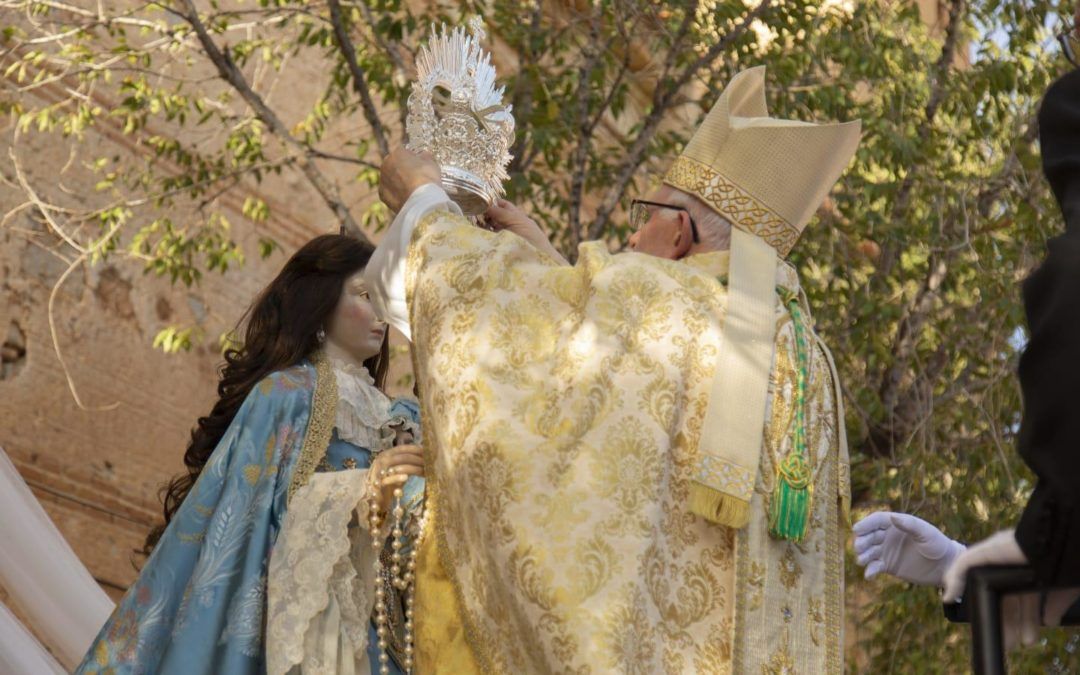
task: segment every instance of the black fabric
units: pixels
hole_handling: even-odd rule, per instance
[[[1065,233],[1049,241],[1046,259],[1022,285],[1030,339],[1020,361],[1019,374],[1024,402],[1024,413],[1018,443],[1019,452],[1038,477],[1038,484],[1026,507],[1016,531],[1016,539],[1044,585],[1080,586],[1080,70],[1075,70],[1056,81],[1046,93],[1039,116],[1044,171],[1059,202],[1066,225]]]

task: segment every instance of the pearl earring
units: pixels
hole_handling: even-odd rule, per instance
[[[317,340],[320,344],[325,342],[326,338],[326,333],[324,328],[320,327],[317,332],[316,336]]]

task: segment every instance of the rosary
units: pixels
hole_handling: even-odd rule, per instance
[[[404,522],[405,515],[403,486],[398,486],[393,492],[393,523],[390,532],[390,542],[392,550],[389,578],[392,587],[405,595],[403,667],[406,674],[411,675],[414,663],[413,629],[416,561],[419,549],[419,535],[407,554],[402,552],[406,545]],[[368,496],[370,529],[374,554],[374,568],[376,583],[374,610],[379,651],[380,675],[390,674],[388,647],[391,629],[389,615],[387,592],[382,582],[385,571],[381,555],[386,537],[382,528],[385,519],[380,516],[375,497],[378,482],[395,471],[392,467],[389,472],[380,472],[377,483],[372,485]],[[418,535],[424,531],[427,513],[425,507],[418,522]]]

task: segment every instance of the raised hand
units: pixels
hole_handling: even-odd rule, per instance
[[[944,585],[944,576],[950,565],[966,549],[963,545],[949,538],[928,522],[907,514],[888,512],[878,512],[870,515],[855,524],[853,530],[855,534],[854,544],[858,565],[866,567],[865,576],[868,580],[881,573],[889,574],[914,584],[940,587]]]
[[[412,193],[419,187],[428,183],[440,184],[441,180],[441,170],[430,153],[415,153],[401,146],[384,157],[380,169],[379,198],[394,212],[398,212]]]

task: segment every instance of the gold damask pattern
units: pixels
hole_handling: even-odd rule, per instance
[[[789,551],[801,572],[785,589],[778,575],[786,547],[743,537],[689,513],[687,499],[719,346],[726,296],[716,277],[726,271],[726,256],[704,255],[679,263],[638,255],[611,255],[599,244],[583,245],[577,266],[560,268],[511,233],[491,234],[447,213],[435,213],[422,220],[414,234],[406,278],[414,343],[413,354],[423,409],[430,505],[435,505],[433,548],[422,553],[417,606],[434,608],[440,625],[425,625],[423,612],[417,614],[418,672],[451,673],[450,666],[496,673],[757,673],[773,654],[787,654],[799,672],[828,672],[826,649],[795,628],[809,618],[808,604],[841,592],[825,586],[826,541],[839,541],[839,531],[827,533],[829,502],[836,511],[836,476],[825,470],[807,540]],[[815,466],[835,465],[835,436],[819,418],[831,410],[830,387],[816,386],[825,361],[812,360],[809,417]],[[792,394],[787,373],[775,377],[771,409],[787,415]],[[748,530],[767,529],[760,475],[754,478],[754,513]],[[756,645],[759,614],[793,629]],[[777,303],[778,349],[789,349],[794,334],[784,308]],[[769,452],[781,457],[792,448],[788,433],[771,433]],[[839,635],[839,617],[826,610],[827,634]],[[740,607],[742,588],[754,593],[755,607]],[[778,282],[796,288],[791,269],[785,267]],[[733,669],[736,657],[757,665],[750,670]]]
[[[663,181],[683,191],[697,196],[715,209],[735,226],[763,239],[777,250],[781,257],[786,257],[802,232],[747,192],[715,170],[704,164],[684,156],[676,159]]]

